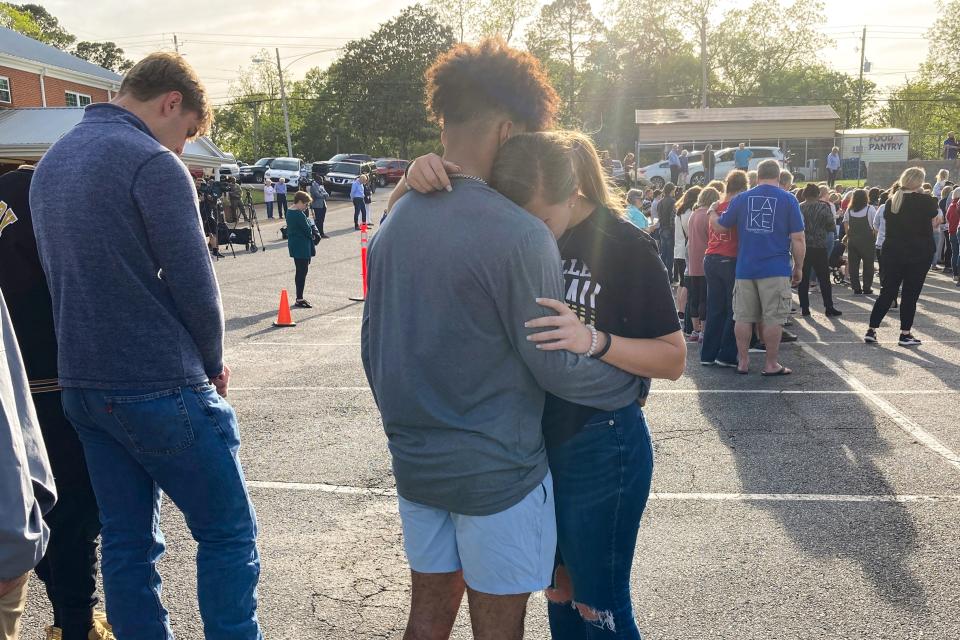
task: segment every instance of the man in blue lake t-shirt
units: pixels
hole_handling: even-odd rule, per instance
[[[749,163],[754,154],[750,149],[746,149],[744,143],[740,143],[738,149],[734,154],[734,160],[736,169],[745,171],[745,172],[749,170]]]
[[[788,319],[792,303],[791,283],[799,283],[805,254],[804,224],[797,199],[778,185],[781,168],[776,160],[764,160],[758,167],[758,186],[735,197],[718,221],[710,221],[718,233],[737,226],[739,242],[734,293],[734,318],[739,359],[738,372],[744,374],[749,372],[749,347],[755,323],[766,346],[766,363],[761,373],[766,376],[787,375],[792,371],[777,362],[783,323]]]

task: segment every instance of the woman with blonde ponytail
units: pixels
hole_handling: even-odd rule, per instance
[[[900,308],[901,329],[898,344],[902,346],[916,346],[922,344],[911,332],[916,310],[916,304],[923,287],[934,249],[934,241],[931,232],[931,221],[940,214],[936,199],[922,191],[926,175],[923,168],[911,167],[904,171],[899,180],[900,188],[889,200],[883,211],[885,235],[881,252],[881,292],[872,310],[869,327],[864,339],[868,343],[876,343],[878,339],[876,332],[902,285]]]

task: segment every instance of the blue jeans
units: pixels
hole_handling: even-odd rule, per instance
[[[554,483],[557,526],[557,563],[565,566],[573,585],[573,602],[590,607],[598,615],[595,621],[584,620],[572,603],[548,603],[550,631],[554,640],[579,640],[599,638],[637,639],[641,637],[633,615],[630,590],[630,576],[640,522],[650,491],[653,468],[653,453],[650,435],[641,409],[635,402],[619,411],[596,413],[576,436],[556,446],[548,447],[547,452]]]
[[[659,250],[660,256],[668,272],[671,282],[676,282],[673,278],[674,264],[674,245],[675,241],[673,227],[668,230],[661,232]]]
[[[956,233],[949,236],[950,238],[952,252],[951,258],[953,274],[956,276],[960,275],[960,236]]]
[[[356,228],[360,223],[361,213],[363,225],[367,223],[367,212],[365,200],[363,197],[356,197],[352,199],[354,207],[354,223]]]
[[[932,258],[931,267],[935,267],[938,266],[943,246],[943,233],[938,229],[933,232],[933,238],[935,249]]]
[[[274,202],[272,201],[267,201],[265,202],[267,218],[272,220],[273,216],[273,210]]]
[[[160,599],[161,581],[155,565],[164,552],[164,539],[160,527],[160,491],[164,492],[182,513],[197,544],[197,586],[199,606],[206,640],[263,640],[256,613],[260,561],[256,544],[257,524],[237,455],[240,443],[236,414],[209,384],[156,391],[109,391],[71,388],[63,390],[64,411],[77,430],[85,454],[102,521],[102,569],[108,616],[117,637],[141,640],[173,640],[168,614]]]
[[[733,291],[736,280],[736,258],[713,254],[707,254],[704,259],[704,268],[707,290],[706,315],[700,354],[700,362],[712,362],[719,361],[737,365],[737,348],[734,330],[733,309]]]

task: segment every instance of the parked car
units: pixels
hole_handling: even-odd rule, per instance
[[[618,184],[624,184],[626,181],[626,176],[622,161],[618,160],[611,160],[611,177],[614,182]]]
[[[250,182],[259,183],[263,183],[265,173],[270,167],[275,158],[262,158],[252,165],[240,167],[240,176],[239,181],[246,183]]]
[[[319,161],[311,163],[311,173],[314,178],[322,183],[325,176],[329,173],[331,168],[334,163],[327,161]]]
[[[217,169],[215,173],[216,178],[219,180],[229,177],[233,177],[239,180],[240,168],[236,163],[222,163]]]
[[[410,161],[395,159],[381,158],[376,161],[378,180],[378,186],[397,183],[403,176]]]
[[[341,162],[345,161],[360,162],[371,162],[375,160],[372,156],[365,154],[352,154],[340,153],[330,158],[329,162]]]
[[[376,166],[374,162],[337,162],[332,164],[328,173],[324,178],[324,185],[327,191],[331,193],[337,192],[349,194],[354,180],[362,173],[368,175],[371,191],[375,192],[378,185]]]
[[[657,188],[662,188],[670,179],[670,168],[667,160],[642,167],[641,174]],[[755,170],[760,162],[769,159],[776,159],[782,168],[785,164],[785,160],[782,150],[777,147],[769,147],[751,146],[747,148],[754,152],[749,164],[749,169]],[[734,162],[734,154],[739,147],[728,147],[715,151],[716,159],[715,178],[723,180],[728,173],[736,168]],[[703,186],[706,182],[702,162],[703,150],[698,150],[688,153],[689,163],[690,184]]]
[[[282,178],[289,184],[298,185],[301,175],[302,160],[290,157],[280,157],[274,159],[269,168],[264,172],[264,179],[268,179],[276,181]]]

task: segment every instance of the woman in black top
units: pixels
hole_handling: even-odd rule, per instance
[[[885,238],[882,246],[881,261],[883,276],[881,280],[881,292],[872,310],[869,327],[864,339],[868,343],[877,343],[876,332],[894,300],[898,289],[902,286],[900,307],[901,331],[898,343],[902,346],[916,346],[922,343],[911,334],[916,307],[930,264],[929,256],[933,255],[934,245],[930,222],[939,214],[938,202],[931,196],[920,192],[925,178],[925,171],[918,167],[912,167],[903,172],[899,181],[901,188],[889,200],[884,209]]]
[[[828,239],[835,231],[835,222],[830,206],[820,200],[820,188],[814,183],[808,183],[802,193],[802,203],[800,207],[804,222],[804,231],[807,248],[802,271],[802,278],[798,290],[802,316],[810,316],[809,291],[811,271],[815,273],[820,286],[827,316],[834,317],[842,314],[833,305],[831,281],[829,271]]]
[[[531,320],[526,326],[541,331],[528,337],[545,350],[563,349],[594,357],[646,379],[644,397],[651,377],[677,379],[684,369],[686,350],[673,301],[667,271],[659,258],[655,241],[622,217],[622,206],[605,178],[591,141],[581,134],[566,131],[516,135],[502,146],[492,173],[491,186],[544,221],[558,239],[565,281],[566,301],[539,301],[558,315]],[[586,638],[595,630],[606,629],[604,637],[640,639],[631,604],[630,576],[639,524],[650,490],[653,460],[651,440],[641,406],[645,397],[617,411],[601,411],[548,395],[542,421],[555,491],[558,549],[555,588],[548,592],[550,625],[553,639]]]

